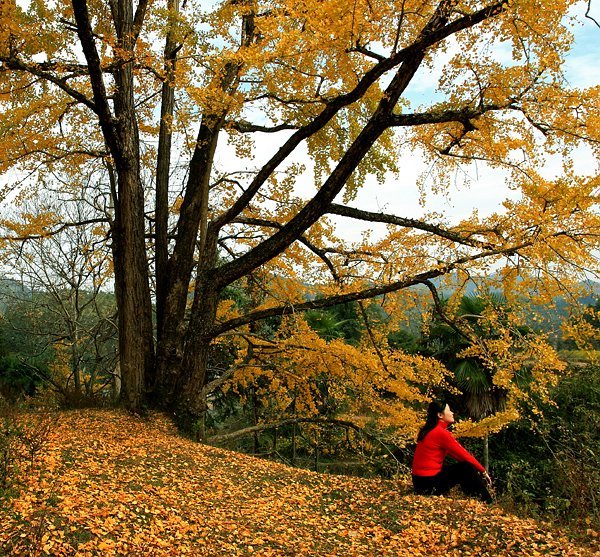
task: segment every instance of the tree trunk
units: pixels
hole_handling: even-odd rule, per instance
[[[151,379],[153,371],[153,334],[151,301],[146,254],[145,233],[144,196],[140,173],[139,129],[137,124],[134,93],[133,56],[128,60],[123,60],[114,74],[115,84],[114,107],[119,150],[115,163],[117,178],[117,198],[115,202],[115,228],[113,241],[115,246],[115,273],[121,294],[117,299],[119,306],[119,348],[122,382],[122,397],[128,409],[137,412],[141,410],[145,392],[145,382]],[[131,2],[118,2],[118,13],[113,14],[118,35],[127,51],[133,48],[131,34],[133,22],[133,7]]]
[[[133,0],[121,0],[109,3],[118,40],[114,53],[115,69],[113,73],[115,87],[110,96],[105,85],[101,61],[86,0],[72,0],[75,20],[82,49],[87,61],[93,94],[93,108],[98,117],[103,136],[112,158],[111,190],[115,213],[112,235],[118,317],[119,349],[122,383],[122,400],[129,409],[136,412],[142,410],[145,380],[153,374],[153,340],[152,311],[146,254],[145,233],[144,196],[140,173],[140,147],[134,91],[134,49],[137,36],[134,19],[138,30],[144,19],[147,2],[140,0],[134,17]]]
[[[195,262],[195,252],[198,242],[198,235],[200,230],[202,247],[198,256],[199,262],[199,273],[214,265],[216,253],[216,238],[207,246],[207,234],[206,217],[211,167],[218,140],[218,136],[223,122],[224,115],[217,118],[205,118],[199,129],[196,148],[190,165],[190,174],[186,187],[186,192],[180,211],[179,225],[173,253],[168,263],[163,304],[161,311],[161,328],[159,332],[156,359],[156,386],[154,395],[160,405],[171,409],[179,405],[177,390],[181,384],[182,364],[185,348],[184,344],[186,323],[185,314],[189,297],[189,287]],[[196,288],[195,298],[203,298],[203,293]]]
[[[156,302],[156,315],[157,335],[161,335],[163,330],[166,299],[168,288],[167,268],[168,264],[168,235],[169,201],[168,190],[170,174],[170,165],[175,92],[174,85],[177,47],[173,31],[169,27],[166,37],[164,53],[164,64],[165,80],[162,85],[161,116],[158,144],[155,211],[155,236]],[[168,9],[176,13],[179,13],[179,0],[168,0]]]
[[[111,391],[111,398],[113,403],[117,403],[120,398],[121,388],[121,378],[120,365],[117,360],[112,376]]]
[[[484,439],[483,440],[483,465],[486,470],[489,471],[489,435],[485,435]]]
[[[180,427],[197,439],[205,439],[204,423],[205,413],[207,408],[206,399],[207,394],[203,389],[206,383],[210,346],[212,341],[220,290],[216,284],[212,270],[215,264],[217,252],[217,234],[207,234],[201,255],[196,281],[193,304],[190,313],[190,318],[185,339],[183,356],[179,366],[171,375],[177,377],[177,381],[171,394],[173,398],[170,406],[174,411]]]
[[[256,391],[256,387],[254,384],[251,388],[252,398],[252,413],[253,411],[252,422],[253,426],[257,426],[259,422],[258,409],[258,397]],[[258,433],[256,430],[253,435],[253,454],[258,454],[259,450],[259,438]]]
[[[140,183],[128,172],[122,172],[119,182],[119,196],[120,200],[115,221],[115,275],[119,283],[117,300],[118,306],[119,349],[122,383],[122,398],[127,408],[135,412],[140,411],[144,394],[145,379],[152,368],[153,362],[153,344],[150,295],[147,272],[143,227],[137,223],[143,222],[143,207]]]
[[[175,242],[172,255],[168,261],[164,262],[166,239],[164,232],[157,229],[157,242],[161,242],[160,251],[157,255],[157,299],[158,341],[156,359],[156,385],[154,395],[162,406],[170,408],[181,408],[182,394],[177,391],[182,383],[186,385],[192,376],[201,389],[204,385],[197,381],[201,377],[204,382],[210,339],[195,339],[191,351],[184,345],[185,317],[191,279],[194,267],[196,249],[199,253],[198,277],[215,265],[217,231],[209,233],[208,211],[211,170],[220,133],[227,115],[227,109],[220,112],[203,114],[197,137],[196,145],[189,167],[189,173],[179,217]],[[227,61],[213,84],[225,93],[236,89],[241,65],[237,62]],[[165,47],[165,67],[167,78],[174,74],[176,46],[169,32]],[[250,13],[242,17],[242,45],[249,46],[254,39],[254,15]],[[208,321],[196,330],[207,331],[214,325],[215,298],[208,301],[206,312],[200,319],[207,317]],[[163,87],[163,99],[161,130],[172,109],[171,91]],[[164,205],[167,160],[163,160],[160,167],[162,205]],[[193,370],[190,376],[184,360],[185,353],[194,366],[204,366],[203,371]],[[178,11],[178,0],[169,0],[168,8]],[[194,306],[205,293],[196,288]],[[166,152],[168,137],[165,129],[162,148]],[[165,215],[163,211],[160,218],[164,228]],[[188,343],[195,333],[189,334],[185,337]]]
[[[206,395],[203,390],[206,380],[206,376],[211,340],[211,333],[215,320],[219,291],[215,289],[210,279],[198,277],[196,290],[201,293],[192,311],[186,339],[184,356],[178,373],[179,381],[175,394],[174,407],[179,426],[198,440],[203,440],[205,436],[203,425],[205,413],[207,408]]]

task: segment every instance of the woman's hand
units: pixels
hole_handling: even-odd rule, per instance
[[[488,486],[488,487],[492,487],[492,481],[487,471],[486,471],[482,473],[482,475]]]

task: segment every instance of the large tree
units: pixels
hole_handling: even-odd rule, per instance
[[[583,149],[599,149],[598,89],[570,89],[561,69],[572,40],[566,25],[574,13],[583,16],[588,3],[563,0],[279,0],[184,1],[82,0],[20,3],[4,0],[0,4],[1,171],[22,177],[22,196],[50,183],[76,181],[87,164],[106,170],[97,186],[109,200],[109,227],[119,311],[120,356],[125,404],[136,410],[148,399],[176,411],[189,426],[204,412],[210,346],[220,335],[256,335],[251,324],[276,315],[387,295],[436,278],[495,267],[501,277],[520,289],[535,283],[539,294],[545,276],[559,285],[590,268],[597,243],[597,168],[581,173],[572,160]],[[414,215],[367,212],[350,204],[370,174],[382,181],[397,173],[396,190],[405,174],[402,153],[419,152],[429,164],[421,188],[447,189],[453,175],[476,160],[506,174],[511,187],[520,193],[495,214],[452,223],[434,214],[417,220]],[[386,237],[356,245],[335,237],[331,217],[389,225]],[[224,291],[235,282],[262,291],[256,302],[230,311],[218,307]],[[411,82],[421,77],[440,89],[434,100],[413,107],[406,94]],[[542,171],[551,154],[561,158],[561,170],[551,177]],[[217,142],[234,144],[237,156],[224,159]],[[300,285],[322,285],[318,296],[302,297]],[[45,220],[44,235],[65,223]],[[450,60],[442,66],[435,63],[444,52]],[[153,301],[156,308],[156,338],[153,334]],[[31,219],[31,226],[39,233],[39,219]]]

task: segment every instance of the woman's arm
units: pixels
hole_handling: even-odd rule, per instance
[[[485,469],[478,460],[461,445],[452,435],[449,431],[443,429],[443,435],[442,437],[444,448],[450,456],[459,461],[466,461],[472,464],[479,472],[488,474]]]

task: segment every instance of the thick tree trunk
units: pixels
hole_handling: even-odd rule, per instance
[[[151,302],[145,253],[143,195],[138,168],[126,167],[117,169],[118,181],[118,201],[115,205],[115,222],[113,234],[113,252],[115,260],[115,270],[118,316],[119,352],[122,387],[121,398],[128,409],[137,412],[141,410],[145,391],[145,381],[153,366],[153,344]]]
[[[209,275],[205,273],[204,277],[198,276],[196,290],[197,294],[191,315],[182,363],[179,372],[179,383],[174,402],[174,406],[178,422],[181,428],[191,434],[199,440],[204,439],[204,421],[207,408],[206,395],[203,391],[207,376],[207,370],[213,326],[215,322],[219,293]]]
[[[118,140],[118,157],[114,157],[117,176],[117,198],[115,202],[115,272],[121,294],[117,299],[119,306],[119,347],[122,382],[122,398],[129,409],[136,412],[141,410],[145,393],[145,384],[152,381],[154,366],[152,312],[148,270],[146,255],[145,231],[144,195],[140,172],[140,147],[134,93],[133,56],[128,60],[122,60],[118,70],[114,74],[115,81],[114,108],[116,119],[116,133]],[[131,2],[120,2],[113,14],[118,35],[125,50],[132,50],[133,7]]]
[[[144,196],[140,173],[139,133],[134,93],[134,50],[138,32],[143,22],[147,5],[146,0],[139,0],[135,15],[132,0],[122,0],[109,3],[120,48],[115,49],[114,91],[111,96],[114,108],[112,110],[96,43],[96,39],[86,0],[72,0],[78,35],[87,61],[93,93],[93,108],[98,116],[103,135],[112,157],[111,186],[115,215],[112,234],[115,277],[118,312],[119,349],[122,384],[122,400],[131,411],[141,411],[145,384],[153,372],[153,340],[152,311],[146,255],[145,234]]]
[[[166,241],[165,234],[157,229],[157,242],[161,242],[160,253],[157,251],[157,305],[158,337],[156,364],[156,386],[154,394],[160,405],[170,408],[181,407],[180,385],[186,382],[187,364],[182,363],[186,349],[184,345],[185,327],[185,318],[190,284],[195,262],[195,251],[199,252],[198,277],[215,264],[216,245],[209,246],[208,217],[210,179],[216,147],[228,111],[221,112],[203,114],[194,152],[189,169],[189,175],[180,212],[174,249],[167,263],[164,259],[166,252],[162,246]],[[225,93],[236,89],[241,65],[237,62],[228,61],[214,83]],[[254,17],[252,13],[243,16],[242,33],[242,45],[249,46],[254,39]],[[165,67],[168,78],[173,72],[177,48],[168,33],[165,51]],[[208,346],[194,347],[194,356],[188,355],[197,365],[204,366],[203,377],[208,359]],[[167,89],[163,89],[162,119],[169,118],[171,94]],[[166,180],[166,161],[159,162],[161,174],[159,180]],[[210,317],[212,310],[207,310],[208,321],[205,327],[213,327],[214,316]],[[169,8],[178,11],[178,0],[169,0]],[[205,294],[196,288],[195,300]],[[163,183],[161,193],[164,202],[166,184]],[[168,138],[166,132],[163,138],[165,150]],[[207,302],[216,308],[216,298]],[[164,211],[160,217],[164,227]],[[200,391],[204,384],[199,384]]]
[[[160,406],[170,408],[179,407],[181,378],[184,353],[184,341],[186,333],[185,314],[189,297],[189,287],[195,262],[194,254],[198,244],[198,235],[200,231],[201,246],[199,256],[199,267],[202,271],[214,264],[216,252],[216,239],[210,247],[206,245],[207,228],[206,219],[210,178],[210,171],[224,115],[219,117],[205,118],[199,129],[196,148],[190,166],[190,174],[186,188],[186,194],[180,210],[180,217],[174,251],[168,263],[160,329],[158,333],[158,339],[156,363],[156,386],[154,396]],[[195,298],[201,298],[205,295],[196,288]]]
[[[115,224],[115,271],[121,295],[117,297],[118,309],[119,348],[122,385],[121,397],[127,408],[136,412],[141,410],[145,389],[145,381],[153,366],[153,341],[150,292],[148,281],[143,224],[143,198],[139,179],[135,180],[135,172],[119,172],[119,207]]]

